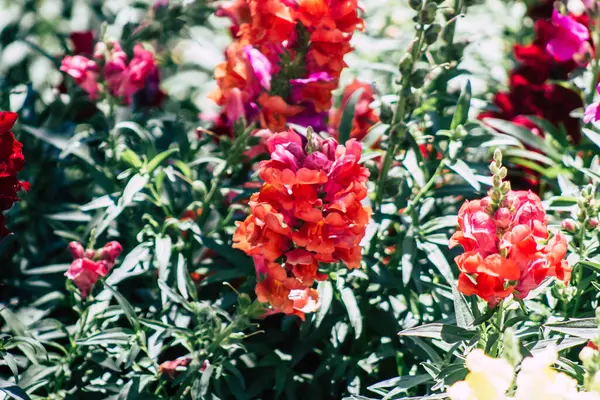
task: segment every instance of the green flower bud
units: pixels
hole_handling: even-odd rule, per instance
[[[424,85],[426,76],[429,72],[429,70],[425,68],[417,68],[413,73],[411,77],[410,83],[412,87],[416,88],[420,88]]]
[[[413,66],[413,59],[411,54],[409,53],[405,53],[400,60],[399,65],[399,70],[402,75],[405,75],[410,74],[411,71]]]
[[[382,122],[386,124],[390,124],[392,122],[393,116],[393,109],[386,103],[382,102],[380,112],[380,118]]]
[[[422,7],[422,0],[409,0],[409,5],[412,9],[416,10],[420,10]]]
[[[423,10],[421,11],[420,16],[420,21],[424,24],[430,24],[434,22],[436,17],[437,9],[438,7],[436,3],[427,3]]]
[[[441,31],[441,26],[438,24],[432,24],[426,29],[424,38],[427,45],[430,45],[436,42]]]

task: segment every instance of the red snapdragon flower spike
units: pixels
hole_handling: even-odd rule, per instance
[[[358,13],[359,8],[356,0],[236,0],[220,8],[216,14],[229,17],[233,24],[231,29],[234,42],[226,49],[226,61],[215,68],[215,78],[219,87],[210,96],[217,104],[223,107],[230,125],[243,117],[250,122],[258,121],[261,128],[267,128],[275,132],[286,130],[288,122],[312,127],[316,130],[326,129],[327,113],[332,104],[332,91],[337,89],[341,72],[346,66],[343,57],[352,50],[350,43],[354,30],[363,28],[364,24]]]
[[[74,259],[71,265],[65,274],[65,276],[72,280],[80,290],[82,298],[86,298],[93,287],[100,277],[106,277],[115,264],[117,259],[123,250],[121,245],[114,241],[107,244],[100,250],[84,249],[80,243],[75,242],[71,242],[68,247]]]
[[[266,183],[251,198],[249,202],[251,213],[244,222],[238,223],[234,238],[234,246],[254,258],[258,282],[256,290],[259,301],[271,304],[271,311],[297,315],[303,318],[305,313],[314,311],[319,303],[317,294],[312,287],[315,281],[324,280],[327,276],[319,272],[319,263],[344,262],[348,268],[358,268],[362,257],[360,245],[370,218],[370,210],[363,206],[362,201],[367,197],[366,182],[368,178],[368,170],[358,164],[362,151],[361,145],[355,140],[348,141],[344,147],[331,138],[324,140],[313,136],[309,142],[292,130],[271,135],[266,142],[271,159],[260,163],[260,177]]]
[[[565,236],[559,233],[548,241],[549,237],[546,214],[539,197],[530,191],[511,191],[506,196],[494,214],[490,214],[491,199],[487,197],[481,200],[468,201],[460,208],[458,220],[459,228],[450,241],[450,248],[460,245],[464,248],[465,253],[455,258],[461,274],[459,278],[459,290],[468,295],[477,295],[486,301],[492,307],[511,294],[523,299],[547,277],[555,277],[565,283],[570,282],[571,270],[566,261],[567,243]]]
[[[17,113],[9,112],[0,112],[0,237],[5,237],[10,233],[6,227],[5,223],[5,219],[2,212],[10,209],[20,199],[18,195],[19,191],[23,190],[28,191],[30,186],[27,182],[20,181],[16,175],[24,168],[24,156],[22,152],[23,144],[17,140],[11,131],[18,117]]]

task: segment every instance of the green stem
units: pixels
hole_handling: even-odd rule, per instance
[[[404,215],[410,215],[418,204],[423,196],[428,193],[437,180],[443,169],[448,159],[444,158],[441,161],[436,170],[431,177],[427,183],[422,187],[414,198],[403,212]]]
[[[398,91],[398,102],[394,113],[390,130],[390,143],[385,155],[383,164],[377,185],[376,194],[374,202],[374,212],[378,213],[382,204],[385,184],[388,172],[391,167],[401,137],[403,137],[406,130],[406,125],[400,123],[404,121],[406,115],[413,111],[407,109],[407,98],[411,93],[409,85],[412,71],[416,62],[421,56],[423,41],[424,29],[423,25],[418,25],[417,34],[411,50],[411,58],[412,62],[410,68],[411,73],[408,73],[402,76],[400,87]]]
[[[600,52],[595,51],[594,59],[592,65],[592,74],[590,86],[587,96],[586,100],[586,104],[590,104],[593,102],[598,82],[598,75],[600,72]],[[598,39],[600,39],[600,15],[596,16],[594,38],[594,43],[598,43]]]

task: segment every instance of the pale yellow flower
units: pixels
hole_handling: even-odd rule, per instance
[[[557,352],[555,347],[550,346],[540,353],[532,357],[527,358],[522,362],[520,371],[517,377],[517,388],[515,400],[572,400],[579,399],[582,394],[578,393],[576,380],[563,373],[556,372],[551,366],[557,361]]]
[[[470,372],[463,381],[458,382],[449,388],[447,393],[451,400],[505,400],[505,394],[511,385],[514,375],[513,369],[505,360],[492,358],[488,356],[480,349],[475,349],[466,358],[466,366]]]

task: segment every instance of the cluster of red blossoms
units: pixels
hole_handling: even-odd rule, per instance
[[[130,60],[117,41],[98,42],[94,45],[93,33],[88,32],[78,32],[70,35],[73,45],[74,55],[64,57],[61,64],[60,70],[72,77],[77,85],[87,92],[91,100],[97,100],[101,94],[108,94],[120,99],[125,104],[131,104],[136,94],[141,93],[136,98],[139,104],[145,106],[155,106],[160,104],[164,98],[164,94],[160,89],[160,73],[153,53],[145,49],[138,42],[133,50],[133,58]]]
[[[5,219],[2,212],[10,209],[15,202],[19,200],[18,193],[21,190],[29,190],[29,183],[17,180],[17,173],[22,170],[24,163],[24,156],[22,152],[22,144],[17,140],[11,131],[18,117],[17,113],[9,112],[0,112],[0,238],[7,236],[9,232],[5,225]]]
[[[117,259],[123,250],[121,245],[117,242],[113,241],[105,245],[102,249],[97,250],[89,249],[86,250],[79,242],[71,242],[68,247],[74,259],[65,276],[72,280],[80,290],[82,298],[86,298],[93,287],[100,277],[106,277],[115,264]]]
[[[260,177],[265,182],[258,193],[254,194],[250,200],[251,213],[244,222],[238,223],[234,238],[234,246],[254,258],[258,282],[256,292],[259,301],[271,304],[271,311],[297,315],[304,319],[304,313],[315,311],[319,306],[318,292],[312,288],[315,280],[325,280],[327,276],[319,272],[319,263],[331,263],[342,261],[350,268],[358,268],[362,257],[359,245],[364,236],[371,212],[360,203],[367,195],[366,183],[370,174],[367,169],[359,165],[362,149],[361,143],[350,139],[345,146],[339,145],[335,139],[305,138],[291,130],[273,135],[266,141],[271,158],[260,163]]]
[[[232,22],[231,33],[235,40],[226,50],[226,61],[216,67],[215,77],[219,88],[210,96],[218,104],[225,107],[221,122],[230,126],[243,116],[249,122],[257,121],[261,127],[277,132],[285,130],[288,122],[307,127],[311,126],[317,131],[327,130],[326,121],[332,101],[332,91],[337,88],[340,74],[346,66],[343,57],[352,50],[350,41],[355,30],[363,28],[364,23],[358,14],[358,0],[234,0],[218,10],[218,15],[229,17]]]
[[[535,23],[535,40],[527,46],[516,44],[514,48],[514,56],[519,65],[510,73],[509,91],[495,94],[494,104],[499,110],[482,113],[479,118],[493,117],[508,120],[532,130],[536,135],[542,135],[544,131],[528,120],[525,116],[535,116],[545,119],[558,127],[562,125],[575,144],[580,140],[580,131],[579,120],[569,115],[573,110],[583,107],[580,93],[551,81],[566,81],[570,73],[579,67],[584,67],[588,62],[590,53],[594,51],[588,30],[589,18],[585,13],[579,16],[573,14],[561,15],[553,9],[553,2],[544,1],[544,7],[536,8],[532,18],[537,19]]]
[[[495,207],[491,196],[479,200],[467,201],[461,208],[458,215],[459,230],[451,237],[450,248],[460,244],[466,252],[454,258],[460,271],[458,290],[467,295],[477,295],[486,301],[492,307],[513,293],[517,298],[524,298],[547,277],[556,277],[565,283],[570,282],[571,270],[565,259],[568,244],[565,236],[559,233],[548,241],[549,235],[545,211],[539,197],[530,191],[509,191]]]

